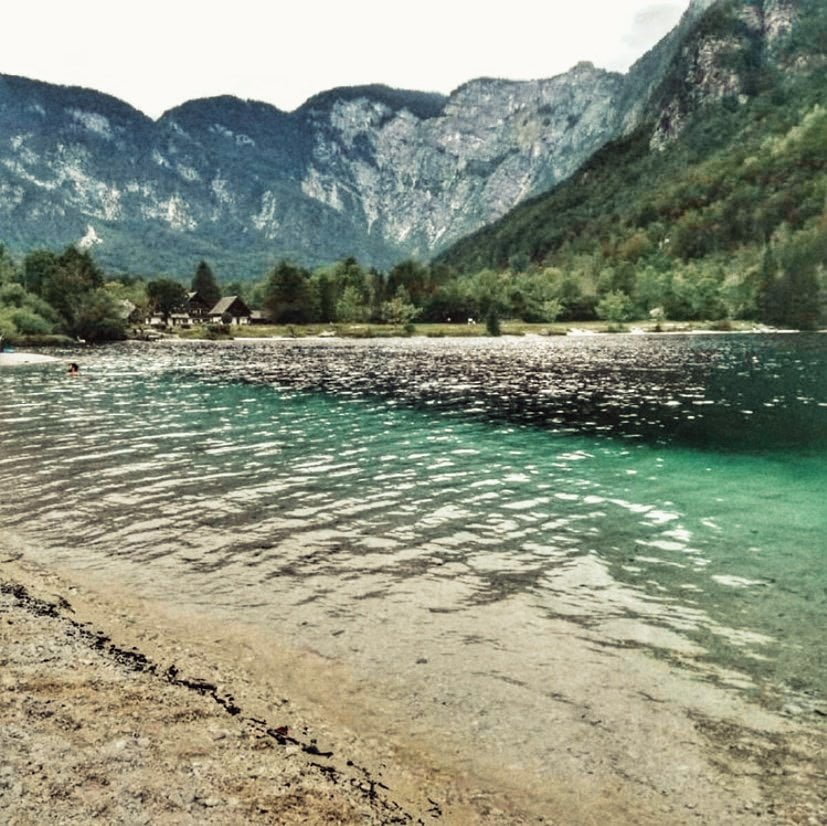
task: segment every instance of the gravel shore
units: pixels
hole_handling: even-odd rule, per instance
[[[600,785],[584,776],[582,784],[538,789],[500,787],[463,773],[456,756],[445,760],[408,742],[380,739],[365,716],[331,715],[305,687],[313,684],[311,665],[298,681],[291,678],[302,661],[273,659],[262,665],[258,647],[244,660],[244,636],[229,628],[113,590],[92,588],[5,551],[0,556],[0,821],[15,826],[50,823],[177,824],[592,824],[821,824],[827,821],[823,727],[795,734],[771,733],[698,717],[693,726],[708,745],[704,759],[692,744],[676,744],[676,777],[694,760],[703,760],[709,791],[686,800],[636,783]]]
[[[0,820],[13,825],[52,823],[185,824],[315,824],[528,823],[520,816],[497,807],[489,794],[473,796],[458,781],[421,765],[409,766],[392,750],[339,727],[334,731],[306,708],[224,663],[206,662],[206,652],[145,624],[138,626],[135,613],[102,595],[80,594],[78,587],[35,565],[9,558],[0,560]]]

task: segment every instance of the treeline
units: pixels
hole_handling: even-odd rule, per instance
[[[823,262],[827,261],[827,214],[806,232],[780,234],[757,255],[749,249],[724,258],[676,261],[665,253],[640,260],[635,252],[648,241],[632,237],[618,256],[607,256],[603,250],[573,254],[562,266],[538,265],[518,255],[503,269],[483,269],[473,274],[457,275],[449,267],[406,262],[395,267],[386,275],[362,268],[353,258],[313,272],[283,261],[252,292],[256,306],[261,306],[275,323],[358,322],[405,324],[412,322],[461,322],[493,316],[530,322],[605,320],[616,324],[635,319],[706,320],[748,320],[806,329],[822,324],[827,284]]]
[[[53,337],[62,336],[92,341],[117,340],[126,336],[126,321],[119,306],[117,293],[106,284],[105,276],[88,253],[71,246],[60,254],[45,250],[34,250],[20,262],[15,261],[0,243],[0,336],[7,341],[35,340],[46,341]]]
[[[132,326],[140,326],[153,311],[166,315],[185,308],[189,290],[197,290],[205,301],[214,304],[222,297],[222,291],[210,267],[203,261],[198,265],[189,287],[174,279],[164,277],[150,279],[128,276],[107,276],[89,253],[70,246],[60,253],[42,249],[32,251],[21,260],[15,260],[0,242],[0,337],[7,342],[57,343],[69,339],[86,341],[90,343],[125,339]],[[239,292],[242,285],[229,283],[228,288]]]
[[[475,320],[511,319],[537,323],[602,319],[616,325],[633,319],[674,320],[750,320],[808,329],[823,322],[827,252],[827,213],[814,226],[795,232],[778,233],[757,257],[753,249],[743,249],[725,258],[675,259],[663,243],[654,251],[648,236],[634,235],[615,247],[572,253],[559,265],[538,264],[517,253],[505,267],[460,275],[447,265],[404,261],[385,273],[363,266],[352,257],[312,271],[286,261],[279,262],[258,282],[220,284],[207,262],[201,261],[188,285],[173,278],[106,277],[89,254],[70,247],[60,254],[37,249],[16,263],[0,244],[0,333],[7,341],[44,340],[55,334],[93,342],[123,339],[131,327],[142,323],[154,312],[165,318],[187,307],[188,292],[195,290],[209,307],[225,295],[236,295],[277,324],[331,323],[411,325],[415,322],[458,323]]]

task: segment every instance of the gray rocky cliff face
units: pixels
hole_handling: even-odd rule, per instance
[[[682,132],[691,116],[706,103],[727,98],[743,102],[747,99],[751,80],[750,73],[757,64],[756,56],[771,63],[775,60],[777,47],[794,26],[799,12],[799,0],[759,0],[749,3],[721,0],[716,3],[702,0],[691,6],[685,20],[689,25],[688,34],[675,61],[675,73],[670,93],[661,101],[658,121],[650,142],[653,149],[662,150]],[[692,12],[710,10],[705,16]]]
[[[423,257],[508,211],[514,204],[567,176],[617,129],[618,113],[616,99],[622,77],[582,65],[555,79],[519,83],[494,80],[474,80],[453,93],[438,116],[421,120],[407,110],[394,111],[366,98],[336,103],[329,113],[314,115],[314,138],[311,155],[301,182],[302,192],[335,210],[357,215],[365,231],[410,254]]]
[[[167,113],[155,123],[108,96],[13,78],[0,79],[0,215],[3,239],[22,249],[37,243],[70,243],[92,227],[100,241],[96,254],[119,269],[134,269],[130,251],[152,268],[159,267],[146,245],[173,245],[185,257],[235,251],[249,255],[248,272],[266,259],[287,256],[312,265],[351,254],[382,267],[407,256],[426,257],[572,173],[583,160],[618,132],[623,77],[582,63],[563,76],[523,83],[479,78],[444,98],[372,87],[329,91],[289,115],[263,104],[220,98],[190,102]]]
[[[583,63],[555,78],[522,82],[477,78],[445,96],[375,86],[332,90],[315,96],[292,114],[268,105],[226,97],[190,101],[153,121],[122,102],[95,92],[0,76],[0,240],[21,252],[43,245],[58,247],[87,237],[106,267],[131,273],[189,272],[197,259],[208,258],[227,277],[260,275],[265,267],[282,256],[311,266],[351,255],[381,268],[407,257],[427,258],[573,173],[596,149],[653,116],[653,100],[658,122],[651,145],[658,149],[679,134],[688,115],[706,100],[742,94],[744,80],[727,56],[757,40],[771,49],[793,23],[797,0],[771,0],[741,5],[742,31],[713,25],[716,12],[731,0],[693,0],[681,24],[623,76]],[[666,77],[675,82],[663,92]]]

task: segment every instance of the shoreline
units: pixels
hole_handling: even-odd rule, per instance
[[[48,355],[38,353],[22,352],[0,352],[0,367],[36,364],[58,363],[65,360],[60,358]]]
[[[154,607],[121,601],[112,604],[104,595],[86,592],[52,571],[13,555],[0,557],[0,697],[3,724],[0,728],[0,809],[9,824],[103,818],[110,822],[195,823],[447,823],[487,822],[459,783],[449,782],[435,769],[408,768],[384,749],[381,757],[356,733],[330,725],[284,688],[257,684],[247,675],[186,640],[189,624],[203,627],[203,617],[190,617],[180,626],[171,615],[152,623],[135,611]],[[528,822],[488,806],[496,824]],[[453,797],[452,814],[444,816],[444,801]],[[65,788],[66,799],[57,799],[56,788]]]
[[[439,731],[426,743],[388,725],[381,705],[350,685],[346,665],[312,651],[282,651],[277,635],[136,595],[134,588],[33,563],[8,542],[0,542],[0,708],[0,813],[7,809],[21,824],[49,815],[49,819],[106,817],[109,822],[133,822],[138,814],[158,823],[326,823],[545,824],[820,823],[827,814],[827,798],[821,788],[827,756],[818,734],[766,716],[745,727],[733,709],[711,716],[700,706],[675,709],[666,684],[646,682],[657,696],[644,695],[639,730],[627,728],[625,711],[600,697],[611,688],[576,675],[590,719],[572,724],[560,717],[549,730],[554,754],[541,789],[530,776],[516,777],[505,760],[480,775],[480,763],[466,760],[456,741],[446,739],[439,750]],[[648,751],[668,753],[673,762],[650,788],[634,777],[633,765]],[[625,738],[626,768],[609,754]],[[675,720],[686,712],[691,720],[682,736]],[[63,801],[53,797],[58,786],[75,790]],[[621,677],[631,687],[640,676]],[[571,747],[582,753],[572,764]],[[618,720],[601,721],[607,712]]]
[[[382,325],[365,325],[349,331],[314,331],[319,325],[309,325],[306,329],[297,324],[288,327],[301,332],[287,332],[288,324],[283,331],[262,335],[230,335],[216,339],[197,334],[193,335],[174,333],[166,334],[150,341],[140,337],[128,337],[125,342],[148,344],[179,344],[212,342],[217,344],[278,342],[303,340],[326,341],[439,339],[454,340],[481,339],[536,339],[612,337],[654,337],[695,336],[827,334],[827,329],[803,330],[767,327],[763,325],[725,330],[704,326],[692,326],[692,322],[685,328],[665,328],[658,331],[649,327],[640,327],[631,322],[622,329],[610,329],[594,323],[587,327],[556,327],[540,324],[520,324],[516,330],[504,329],[499,336],[489,336],[483,328],[470,331],[462,325],[432,325],[441,329],[417,331],[410,334]],[[0,351],[0,368],[64,361],[68,359],[38,352],[20,351]],[[66,344],[30,344],[38,350],[66,349]],[[101,342],[102,345],[123,342]]]

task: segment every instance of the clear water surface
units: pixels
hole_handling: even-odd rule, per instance
[[[39,365],[0,372],[0,524],[35,536],[52,557],[84,567],[135,566],[161,594],[250,613],[332,656],[358,656],[387,672],[394,646],[356,646],[352,636],[401,613],[425,652],[472,649],[483,664],[507,643],[494,630],[468,635],[468,623],[481,609],[504,620],[517,598],[531,623],[558,616],[597,632],[609,647],[637,647],[771,705],[823,710],[827,683],[827,565],[827,337],[814,334],[531,338],[489,340],[303,341],[129,344],[66,354],[82,362],[81,378],[66,377],[61,366]]]

